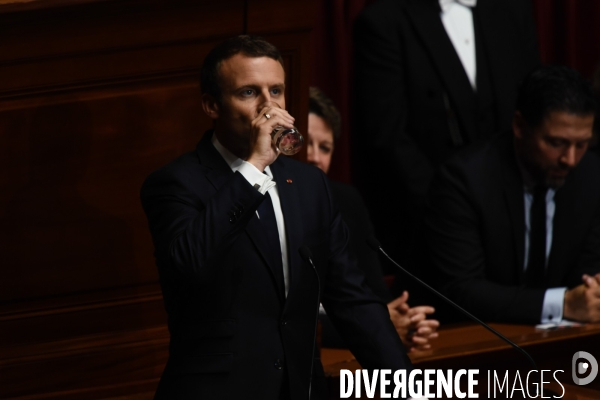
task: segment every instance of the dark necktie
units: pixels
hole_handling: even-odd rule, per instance
[[[265,193],[265,198],[258,208],[259,217],[268,246],[269,252],[268,254],[269,262],[273,270],[277,284],[282,294],[285,294],[285,289],[283,271],[282,259],[280,243],[278,230],[272,200],[269,193]]]
[[[534,188],[533,200],[530,211],[530,236],[528,261],[526,273],[526,282],[528,287],[545,287],[546,240],[546,197],[547,187],[539,185]]]

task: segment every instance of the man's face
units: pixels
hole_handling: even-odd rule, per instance
[[[581,116],[561,111],[554,111],[549,114],[538,127],[529,128],[520,115],[516,114],[513,126],[516,142],[517,153],[524,166],[536,181],[538,183],[543,183],[552,188],[557,188],[564,184],[566,178],[570,171],[576,167],[585,153],[592,138],[592,131],[594,115]]]
[[[215,121],[215,130],[220,141],[239,157],[245,159],[255,138],[251,137],[251,121],[256,118],[259,105],[269,101],[277,103],[281,108],[285,109],[284,91],[285,87],[285,75],[282,65],[276,60],[266,57],[248,57],[241,54],[237,54],[222,62],[220,68],[221,103],[213,102],[208,111],[205,105],[205,110]],[[203,103],[207,100],[203,97]]]
[[[308,133],[307,161],[311,164],[316,166],[326,173],[328,172],[330,165],[334,148],[334,139],[333,132],[326,123],[323,118],[313,113],[310,112],[308,122]]]

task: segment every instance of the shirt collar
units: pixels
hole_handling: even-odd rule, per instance
[[[242,166],[245,161],[241,159],[236,156],[219,142],[217,135],[213,132],[211,140],[213,145],[218,152],[223,158],[229,166],[234,173]],[[273,176],[269,166],[267,166],[264,171],[269,177],[273,178]]]
[[[477,6],[477,0],[439,0],[440,7],[442,10],[442,12],[446,12],[451,5],[454,4],[460,4],[464,6],[472,8]]]
[[[533,192],[533,189],[536,184],[535,181],[531,175],[527,170],[520,160],[519,160],[517,156],[517,164],[519,168],[523,182],[524,187],[527,192]]]
[[[215,133],[214,132],[211,139],[213,145],[229,166],[234,173],[239,169],[243,162],[243,161],[226,148],[219,142]]]
[[[523,181],[524,192],[533,195],[536,185],[535,181],[531,175],[524,166],[521,161],[517,157],[517,162]],[[555,189],[548,187],[546,197],[546,201],[553,198],[556,191]]]

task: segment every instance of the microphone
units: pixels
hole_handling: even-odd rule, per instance
[[[302,246],[299,250],[300,255],[304,261],[311,265],[317,279],[318,288],[317,299],[317,305],[315,319],[315,325],[314,330],[312,350],[310,356],[311,357],[310,362],[309,388],[308,393],[308,399],[310,400],[311,397],[312,381],[314,365],[314,355],[316,343],[317,328],[319,312],[320,308],[320,297],[321,289],[320,278],[315,266],[312,260],[312,253],[310,249],[306,246]]]
[[[525,350],[490,326],[448,298],[401,266],[388,255],[382,248],[379,242],[373,237],[367,237],[367,244],[375,251],[379,251],[389,260],[404,273],[432,292],[459,311],[471,319],[475,321],[501,339],[522,353],[529,361],[533,366],[535,370],[538,370],[537,365],[533,359]]]

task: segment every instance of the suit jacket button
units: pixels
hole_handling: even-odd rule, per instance
[[[281,323],[282,326],[286,326],[288,322],[286,320],[282,320]]]
[[[274,365],[275,368],[279,370],[281,370],[283,367],[282,363],[280,359],[276,359]]]
[[[229,220],[230,223],[234,223],[236,219],[235,217],[230,217]]]

